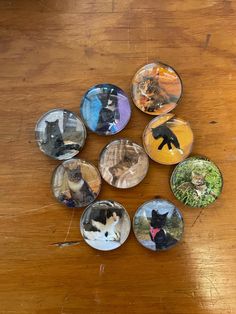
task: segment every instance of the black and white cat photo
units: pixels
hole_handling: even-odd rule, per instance
[[[96,131],[98,132],[105,133],[110,131],[110,129],[116,121],[117,120],[119,120],[120,116],[120,114],[118,108],[118,104],[117,93],[115,89],[111,89],[110,93],[106,93],[102,94],[99,95],[99,99],[101,103],[102,107],[99,113],[99,119],[97,123]]]
[[[80,229],[84,239],[87,244],[95,249],[103,251],[107,251],[115,249],[121,246],[125,242],[128,237],[131,228],[131,224],[129,216],[127,212],[123,206],[116,201],[108,200],[101,200],[93,203],[88,206],[84,211],[81,217],[80,222]]]
[[[103,208],[94,209],[91,213],[90,218],[88,222],[84,224],[84,235],[87,240],[96,241],[96,240],[107,241],[119,241],[121,236],[120,229],[120,221],[122,217],[122,212],[120,208],[112,208],[107,209],[106,208],[102,209]]]

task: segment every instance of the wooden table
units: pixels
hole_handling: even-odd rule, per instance
[[[165,0],[90,0],[40,1],[20,0],[0,0],[0,51],[1,149],[1,190],[0,231],[1,235],[0,262],[0,314],[32,314],[57,313],[66,314],[95,313],[222,314],[236,313],[235,224],[236,214],[235,203],[236,125],[235,121],[236,107],[236,39],[236,2],[226,0]],[[79,230],[79,221],[82,210],[67,209],[55,201],[50,190],[51,173],[58,162],[48,158],[39,151],[34,139],[34,126],[40,115],[52,108],[63,107],[78,113],[81,97],[90,86],[102,82],[114,83],[129,93],[131,78],[139,67],[154,60],[160,60],[173,66],[181,75],[184,85],[184,96],[174,112],[190,122],[195,135],[194,154],[204,154],[216,162],[224,174],[224,190],[219,200],[206,209],[191,209],[182,205],[173,196],[169,187],[169,177],[173,167],[163,166],[151,161],[149,174],[142,184],[132,189],[121,191],[103,183],[100,199],[111,198],[126,206],[131,218],[140,204],[149,199],[160,196],[174,202],[182,210],[185,221],[185,234],[183,242],[172,250],[160,254],[146,250],[136,240],[132,233],[126,243],[118,250],[107,252],[93,250],[83,240]],[[142,131],[151,117],[142,113],[133,105],[132,118],[126,129],[112,138],[102,137],[89,133],[87,144],[79,156],[97,164],[98,154],[104,145],[114,138],[128,137],[140,143]],[[78,241],[77,245],[67,245],[71,241]]]

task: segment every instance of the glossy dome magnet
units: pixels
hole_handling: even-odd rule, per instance
[[[132,81],[131,93],[134,104],[142,111],[148,114],[153,115],[159,115],[164,114],[169,112],[175,108],[182,94],[182,83],[180,77],[174,69],[168,65],[164,64],[160,62],[155,63],[147,64],[137,71]]]
[[[63,162],[63,163],[56,168],[52,176],[52,180],[51,184],[53,193],[56,199],[63,204],[69,207],[85,207],[96,199],[100,191],[101,187],[101,178],[98,170],[95,166],[88,162],[84,160],[74,158]]]
[[[99,169],[102,177],[106,182],[115,187],[124,189],[133,187],[140,183],[143,180],[147,173],[149,165],[149,160],[147,155],[142,147],[134,142],[128,139],[119,139],[111,142],[105,146],[100,155],[99,162]]]
[[[133,221],[133,227],[134,233],[139,243],[148,249],[155,251],[161,251],[172,248],[174,246],[181,240],[183,234],[184,228],[184,223],[181,212],[175,206],[175,205],[168,201],[163,199],[155,199],[146,202],[139,207],[134,216]]]
[[[124,129],[130,119],[131,115],[131,109],[129,101],[127,96],[122,89],[114,85],[110,84],[98,84],[88,90],[85,94],[82,100],[80,107],[80,113],[83,120],[87,127],[92,131],[100,135],[112,135],[117,133]]]
[[[218,198],[221,193],[223,185],[223,180],[222,175],[218,167],[211,161],[205,157],[199,156],[194,156],[188,158],[181,163],[176,166],[172,174],[170,181],[171,188],[173,193],[178,200],[191,207],[205,207],[211,204]]]
[[[62,109],[54,109],[44,114],[38,121],[35,128],[35,137],[41,151],[50,157],[60,160],[65,160],[73,157],[78,154],[84,145],[86,138],[86,129],[83,123],[79,117],[74,113],[68,110]]]
[[[131,224],[129,216],[127,212],[123,206],[117,202],[109,200],[100,200],[102,201],[97,201],[87,207],[84,211],[81,217],[80,224],[80,230],[83,237],[86,243],[92,247],[98,250],[107,251],[112,250],[118,248],[125,242],[128,237],[131,228]]]
[[[143,144],[146,151],[150,158],[159,163],[163,164],[170,165],[178,163],[182,161],[191,153],[193,142],[193,133],[190,126],[188,122],[175,116],[174,114],[170,113],[152,119],[146,127],[143,133]]]

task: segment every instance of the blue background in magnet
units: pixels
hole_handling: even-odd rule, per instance
[[[116,90],[116,95],[118,99],[118,110],[120,110],[120,108],[119,104],[121,100],[119,94],[122,95],[124,94],[122,90],[118,87],[114,85],[110,84],[98,84],[89,89],[84,96],[81,103],[80,110],[81,115],[85,123],[92,131],[97,132],[97,128],[98,124],[100,111],[102,110],[102,103],[98,97],[99,92],[100,93],[108,93],[112,90]],[[111,126],[110,126],[109,130],[109,134],[117,133],[117,132],[119,128],[120,127],[118,123]],[[124,102],[122,99],[122,103]],[[129,120],[129,116],[128,114],[128,118]],[[128,103],[128,98],[127,101]]]
[[[99,114],[101,110],[102,106],[102,105],[98,97],[96,96],[94,96],[90,95],[92,96],[92,100],[87,98],[86,96],[84,97],[82,106],[81,107],[81,114],[84,120],[91,130],[96,131],[97,126],[99,118]]]
[[[179,210],[175,206],[175,205],[165,200],[160,199],[158,200],[152,200],[143,204],[137,211],[135,215],[137,217],[141,217],[145,216],[150,218],[153,215],[151,214],[153,209],[157,211],[160,215],[167,213],[169,218],[172,216],[175,209],[177,210],[178,217],[182,220],[182,216]]]

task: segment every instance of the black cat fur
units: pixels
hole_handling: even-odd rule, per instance
[[[59,126],[59,121],[58,119],[54,121],[45,121],[46,123],[46,131],[45,129],[46,135],[46,141],[41,145],[44,145],[51,156],[52,155],[58,157],[63,154],[66,154],[68,151],[73,150],[78,150],[81,148],[79,144],[64,144],[64,142]],[[52,138],[51,134],[52,135],[54,136]]]
[[[178,149],[180,149],[180,145],[178,140],[176,136],[172,131],[172,130],[165,125],[161,125],[155,128],[152,128],[152,134],[155,139],[163,138],[163,140],[161,144],[159,145],[158,150],[160,150],[165,146],[163,145],[167,145],[169,150],[173,149],[172,148],[171,144],[172,144]]]
[[[156,212],[158,211],[152,210],[152,215],[151,219],[150,226],[155,229],[156,228],[160,229],[160,231],[156,233],[155,237],[153,238],[151,233],[150,231],[150,236],[151,240],[155,243],[156,249],[157,250],[165,249],[168,248],[173,245],[178,241],[175,239],[168,233],[163,229],[166,223],[166,221],[168,213],[162,214],[162,215]]]
[[[113,90],[112,93],[99,95],[99,98],[102,104],[102,109],[100,110],[99,117],[96,130],[99,132],[105,132],[109,131],[110,126],[114,121],[120,117],[118,109],[118,102],[116,94],[117,94],[115,90]],[[109,105],[108,102],[110,99],[111,103]]]

